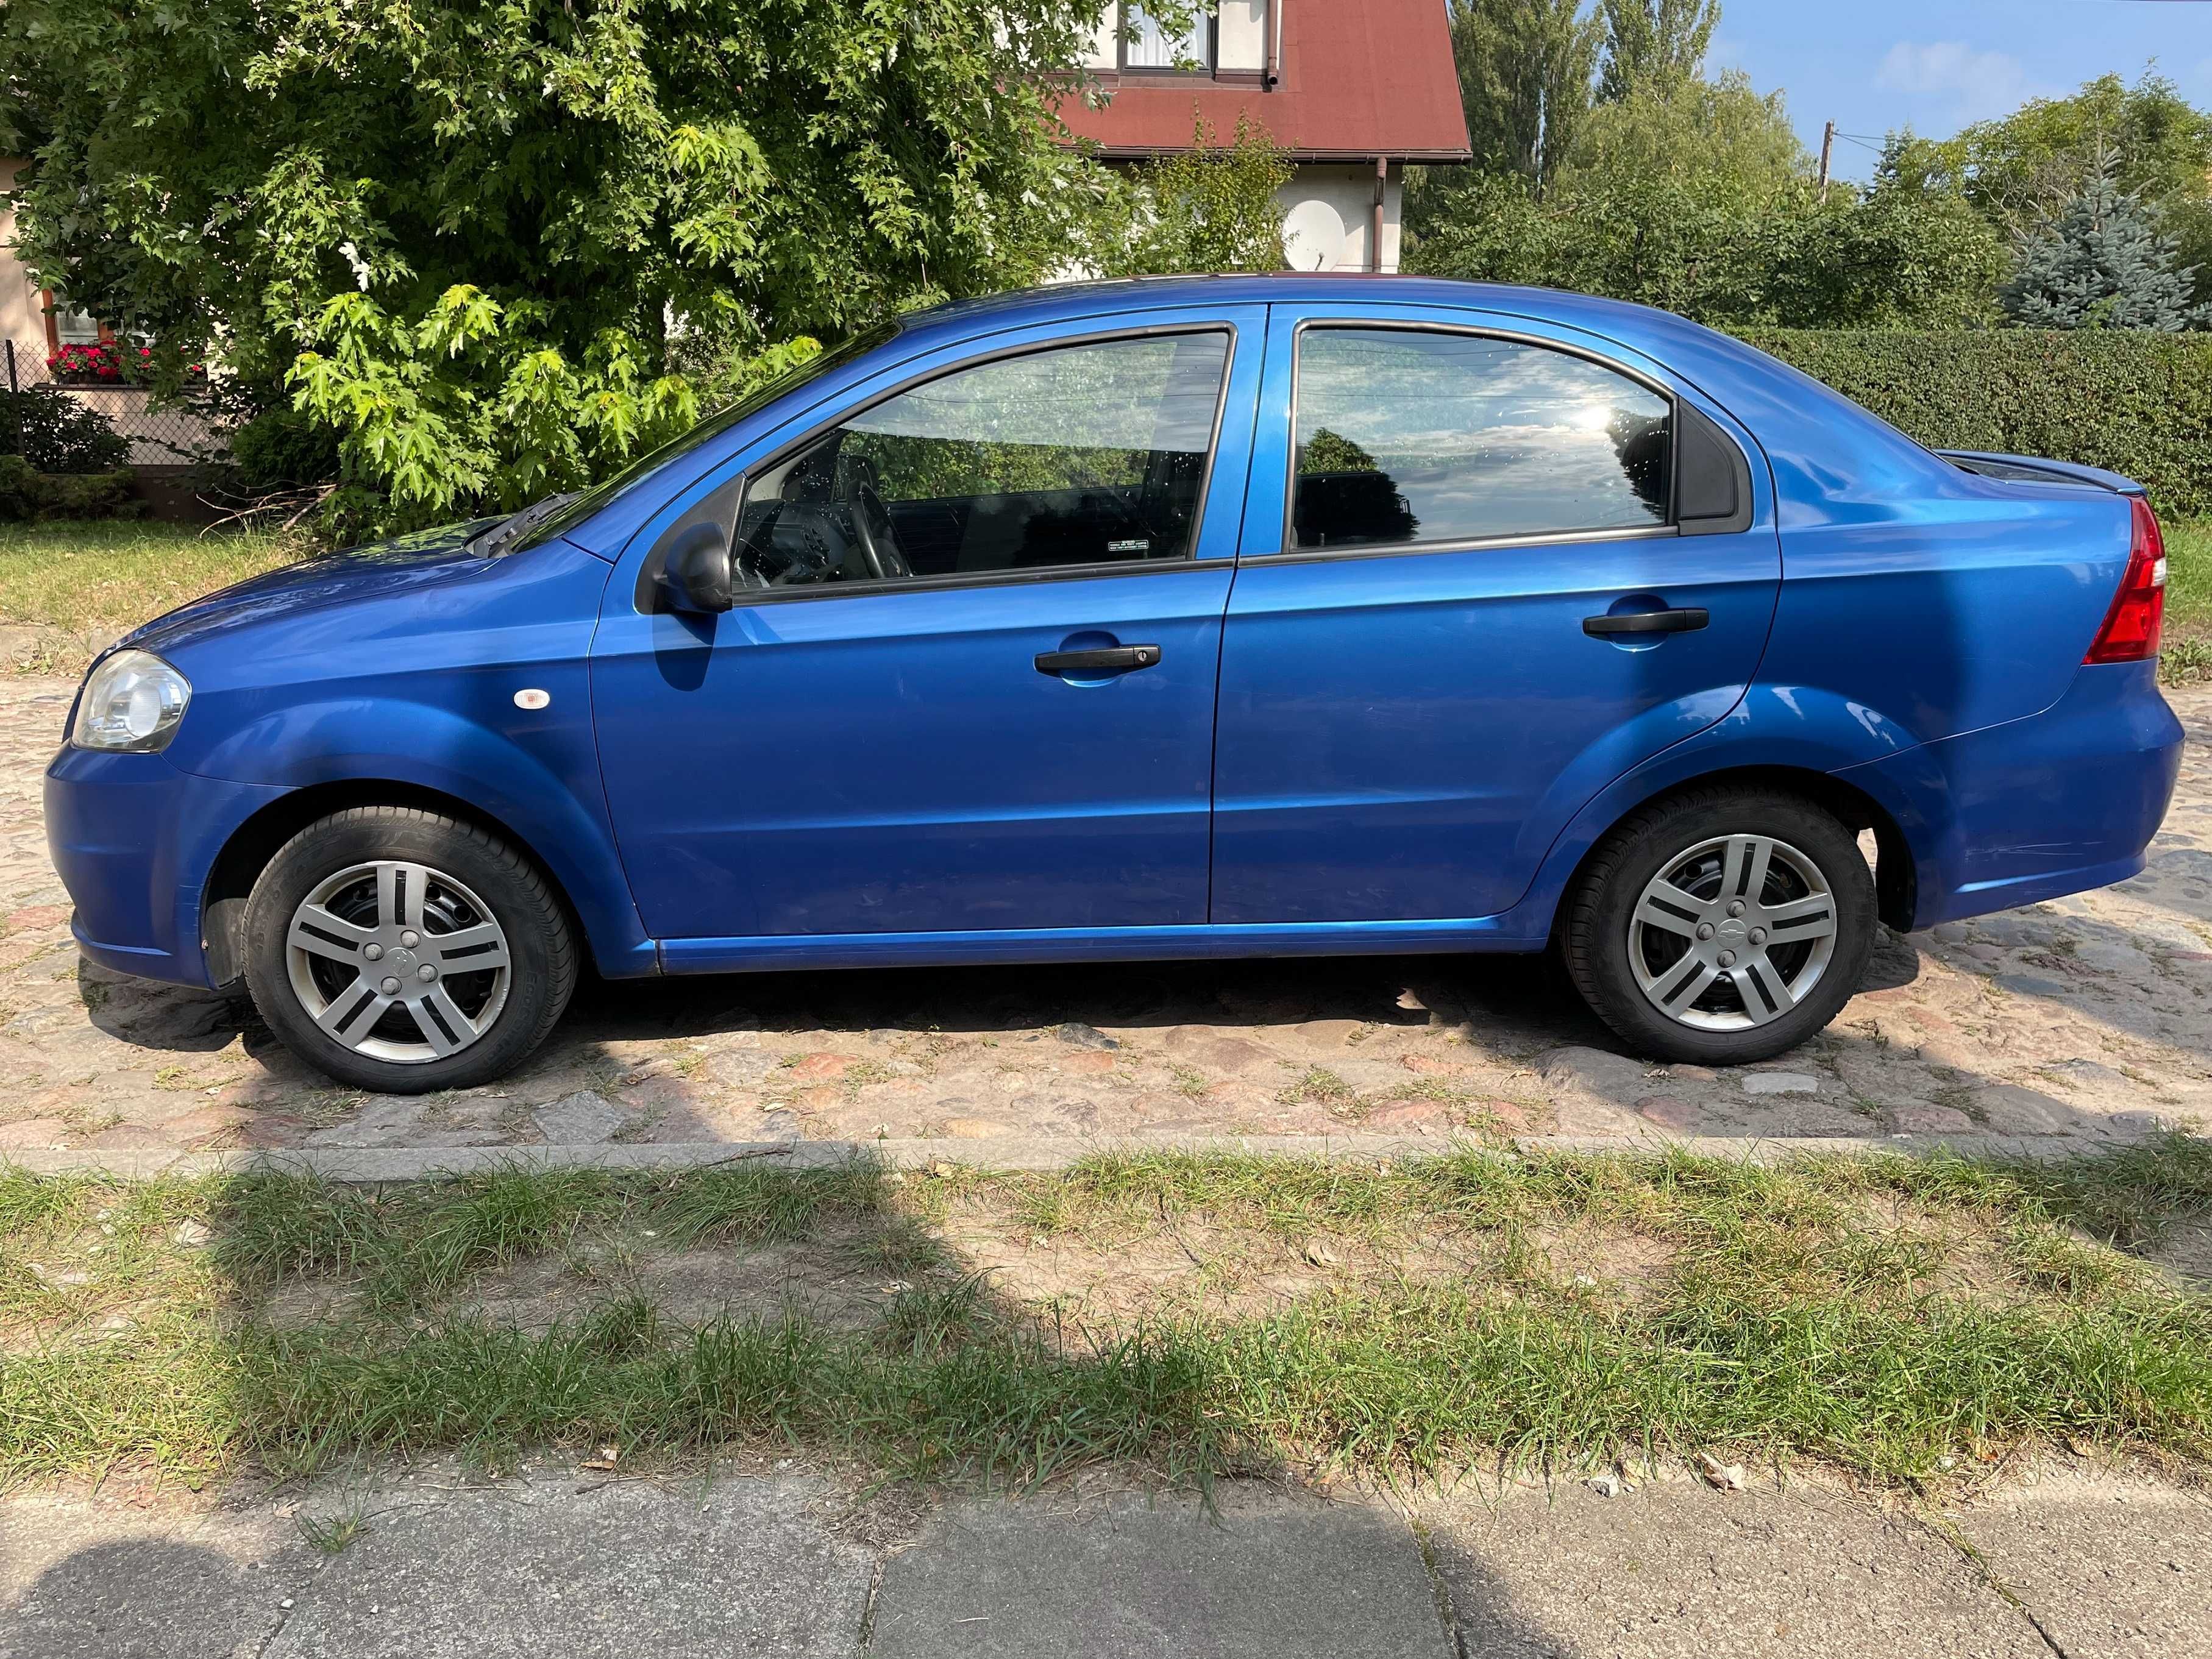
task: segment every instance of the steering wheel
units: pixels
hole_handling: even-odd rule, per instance
[[[853,510],[850,514],[860,549],[872,574],[880,580],[911,576],[911,568],[897,544],[891,520],[876,489],[864,481],[854,487],[850,496]]]

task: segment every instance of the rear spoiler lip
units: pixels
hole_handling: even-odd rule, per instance
[[[2045,476],[2054,482],[2093,485],[2124,496],[2141,498],[2148,494],[2144,485],[2121,474],[2091,466],[2051,459],[1991,453],[1959,450],[1941,450],[1935,452],[1945,459],[1970,466],[1975,462],[1988,462]]]

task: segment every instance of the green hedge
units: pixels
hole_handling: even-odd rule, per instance
[[[2106,467],[2144,483],[2161,514],[2177,517],[2212,515],[2212,335],[2106,332],[1741,330],[1741,337],[1821,380],[1930,447],[2042,456]]]
[[[127,468],[100,472],[53,474],[37,471],[21,455],[0,453],[0,521],[55,519],[86,519],[139,516],[144,505],[135,497],[135,475]]]

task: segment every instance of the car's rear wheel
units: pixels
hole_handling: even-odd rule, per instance
[[[412,1093],[474,1086],[504,1073],[537,1048],[557,1020],[574,988],[577,966],[571,932],[559,902],[526,859],[483,830],[416,808],[375,806],[348,810],[307,827],[280,849],[253,886],[246,911],[246,979],[258,1011],[273,1032],[297,1054],[341,1082],[375,1092]]]
[[[1829,1024],[1857,988],[1873,946],[1877,908],[1872,875],[1850,830],[1812,802],[1768,791],[1719,787],[1686,793],[1638,812],[1614,830],[1588,861],[1568,902],[1561,945],[1577,987],[1601,1019],[1638,1053],[1721,1066],[1761,1060],[1795,1047]]]

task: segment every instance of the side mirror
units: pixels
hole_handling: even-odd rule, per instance
[[[727,535],[718,522],[700,522],[680,533],[668,548],[655,580],[660,610],[712,615],[727,611],[733,608],[735,580],[732,552]]]

